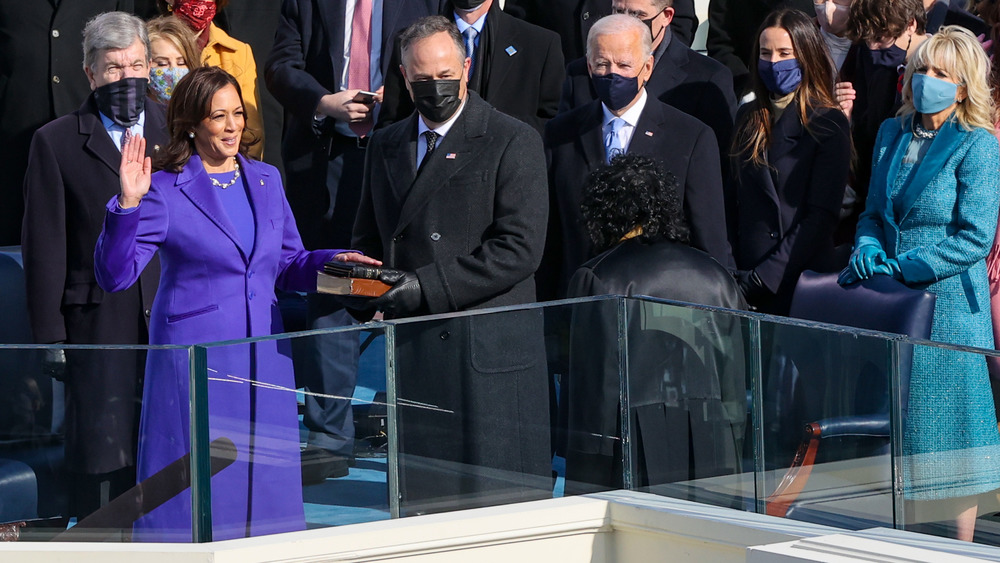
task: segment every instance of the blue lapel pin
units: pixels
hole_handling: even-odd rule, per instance
[[[515,48],[511,45],[506,48],[505,51],[508,55],[508,56],[512,56],[517,53],[517,49]]]

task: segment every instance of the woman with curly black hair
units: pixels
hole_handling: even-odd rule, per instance
[[[761,311],[776,314],[787,314],[799,274],[806,269],[833,271],[840,268],[833,261],[833,239],[850,167],[851,145],[849,122],[834,100],[834,67],[813,19],[798,10],[783,9],[768,15],[760,29],[755,51],[758,55],[751,85],[756,98],[739,109],[732,146],[736,159],[730,193],[736,196],[735,227],[730,229],[740,285],[749,303]]]
[[[630,400],[640,429],[633,476],[638,487],[738,473],[746,401],[740,324],[729,317],[698,312],[686,316],[668,305],[636,300],[626,306],[639,309],[628,317]],[[623,154],[590,175],[584,188],[583,217],[596,248],[605,251],[578,268],[569,285],[570,298],[609,294],[652,297],[734,309],[746,309],[739,287],[727,269],[706,253],[691,247],[675,179],[649,157]],[[600,301],[581,305],[573,310],[569,374],[564,380],[566,419],[566,492],[572,494],[622,487],[620,435],[617,428],[620,385],[618,375],[617,302]],[[656,456],[666,443],[678,445],[689,442],[700,444],[698,458],[689,460],[684,455]],[[676,451],[688,452],[689,447],[677,446]]]

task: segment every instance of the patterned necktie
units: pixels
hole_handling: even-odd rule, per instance
[[[426,151],[423,159],[421,163],[421,168],[426,163],[428,159],[434,151],[436,147],[437,142],[440,137],[440,135],[433,131],[429,130],[424,133],[426,137]]]
[[[347,89],[355,89],[367,91],[371,90],[370,76],[371,30],[372,0],[356,0],[352,21],[348,71],[348,80]],[[349,124],[350,129],[359,137],[364,137],[371,131],[373,124],[372,115],[370,111],[366,118],[359,122],[353,122]]]
[[[620,137],[620,132],[626,123],[623,119],[615,117],[610,123],[611,127],[605,139],[606,159],[608,163],[616,156],[626,153]]]
[[[125,128],[124,132],[121,139],[121,145],[120,150],[124,150],[125,147],[133,135],[131,128]]]
[[[474,71],[476,58],[475,57],[475,42],[478,32],[473,27],[469,27],[462,33],[465,42],[466,56],[470,59],[469,78],[471,78]]]

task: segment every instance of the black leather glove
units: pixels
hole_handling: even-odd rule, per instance
[[[422,306],[424,301],[419,281],[415,273],[396,270],[384,270],[379,280],[392,286],[385,294],[371,301],[371,306],[395,317],[411,315],[417,312]]]
[[[763,284],[755,270],[738,270],[736,274],[737,283],[747,302],[752,303],[772,294]]]

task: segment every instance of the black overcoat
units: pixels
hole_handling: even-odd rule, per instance
[[[387,266],[416,272],[427,305],[420,313],[444,313],[534,302],[534,272],[541,258],[548,212],[542,140],[532,128],[490,107],[471,91],[451,130],[416,174],[417,114],[375,133],[367,150],[363,191],[352,247],[383,261]],[[401,493],[406,514],[546,497],[551,493],[548,402],[541,310],[399,324],[396,330]]]
[[[119,190],[120,153],[103,126],[92,95],[79,109],[42,127],[33,137],[24,188],[26,206],[22,233],[28,309],[34,340],[39,343],[102,344],[147,344],[147,321],[159,276],[158,262],[151,262],[142,275],[140,284],[120,293],[105,293],[97,284],[94,269],[94,249],[103,225],[106,204]],[[124,351],[108,352],[77,351],[68,353],[67,383],[69,396],[66,417],[67,465],[72,470],[84,473],[106,473],[134,464],[135,425],[145,354]],[[144,128],[148,155],[166,145],[166,120],[163,106],[147,102]]]

